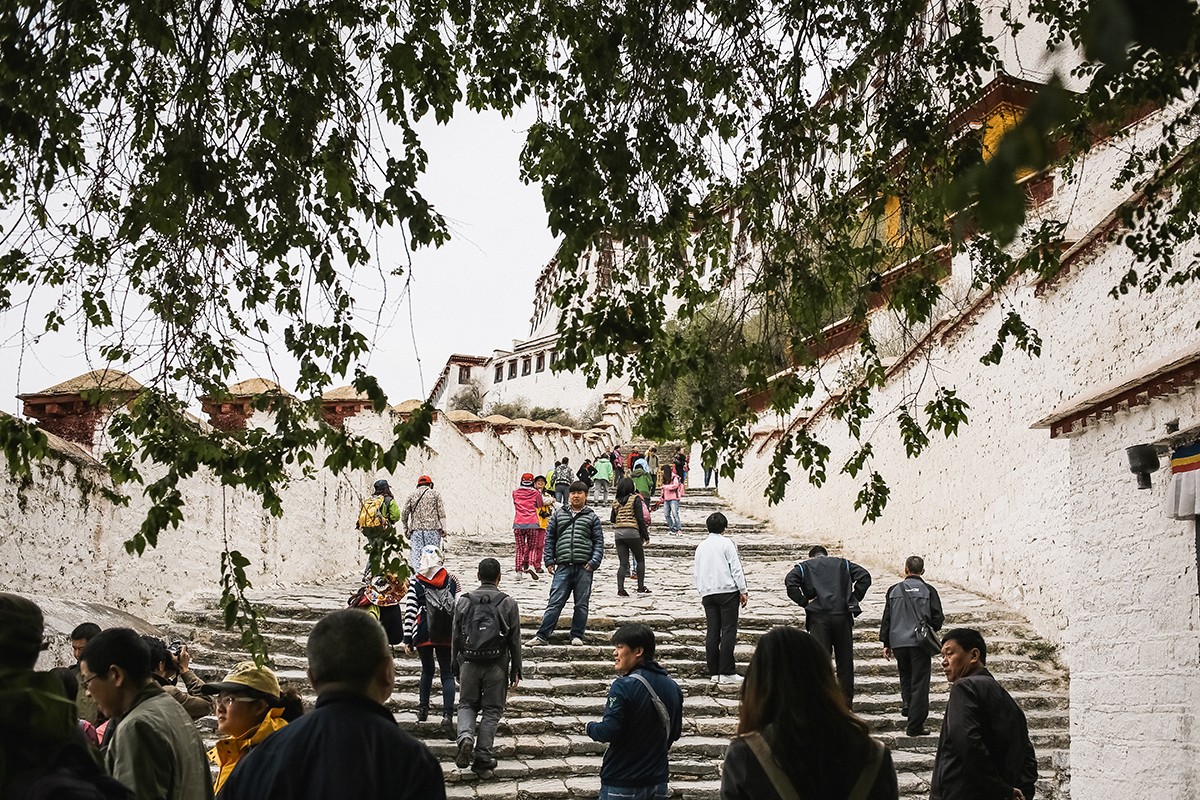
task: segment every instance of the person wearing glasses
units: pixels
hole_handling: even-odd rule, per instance
[[[213,797],[213,790],[203,743],[187,712],[152,678],[149,647],[136,632],[128,628],[111,628],[101,632],[88,642],[80,656],[82,684],[115,729],[107,734],[103,751],[105,765],[111,775],[130,789],[139,798],[162,798],[166,800],[207,800]]]
[[[209,759],[218,770],[214,783],[214,793],[219,794],[224,783],[244,755],[272,734],[303,714],[303,705],[299,694],[292,689],[282,691],[274,672],[266,667],[259,667],[252,661],[244,661],[236,665],[223,681],[205,684],[200,692],[215,699],[217,732],[223,736],[208,753]]]

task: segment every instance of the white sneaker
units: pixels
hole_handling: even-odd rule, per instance
[[[719,684],[721,681],[721,675],[714,675],[710,677],[710,682],[714,684]]]
[[[737,674],[732,674],[730,675],[721,675],[720,678],[719,683],[723,685],[739,685],[744,681],[743,677]]]
[[[531,578],[535,580],[539,580],[540,578],[539,574],[536,569],[532,566],[527,566],[525,571]]]
[[[571,645],[576,646],[582,646],[585,642],[580,638],[576,637],[571,640]]]
[[[526,646],[540,646],[549,644],[549,642],[537,635],[535,635],[526,642]]]

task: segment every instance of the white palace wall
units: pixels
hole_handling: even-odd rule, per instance
[[[852,450],[845,426],[826,412],[809,423],[812,435],[832,447],[826,486],[812,487],[795,461],[788,464],[792,477],[785,500],[771,507],[763,496],[775,438],[755,442],[735,480],[721,479],[721,493],[739,509],[807,540],[842,542],[848,555],[892,568],[871,591],[882,591],[908,555],[924,555],[930,582],[958,584],[1003,601],[1027,615],[1040,633],[1059,645],[1059,657],[1070,668],[1071,794],[1077,800],[1120,798],[1200,798],[1200,625],[1195,522],[1169,520],[1164,509],[1169,466],[1155,473],[1151,490],[1138,491],[1124,448],[1165,438],[1171,421],[1183,431],[1200,427],[1200,392],[1194,384],[1107,417],[1070,437],[1052,438],[1048,429],[1030,429],[1061,406],[1122,378],[1137,376],[1158,360],[1199,345],[1200,295],[1195,286],[1161,288],[1152,295],[1108,295],[1131,265],[1124,248],[1100,243],[1039,293],[1032,282],[1011,286],[965,318],[952,317],[932,338],[930,350],[896,371],[871,399],[876,415],[862,426],[876,453],[867,466],[881,472],[892,491],[882,519],[865,525],[852,503],[866,475],[853,479],[839,471]],[[906,401],[922,408],[939,386],[952,388],[970,404],[968,424],[949,440],[931,432],[929,448],[918,458],[908,459],[895,425],[896,409]],[[1042,336],[1042,356],[1031,358],[1010,349],[998,367],[980,364],[1008,311],[1015,310]],[[1082,198],[1099,212],[1106,198]],[[1196,254],[1182,253],[1176,263],[1184,263]],[[955,261],[956,276],[969,268]]]
[[[174,602],[199,592],[210,594],[220,585],[220,555],[226,542],[252,561],[247,573],[256,588],[312,581],[358,572],[363,562],[361,537],[355,527],[359,506],[377,478],[387,477],[400,504],[415,488],[419,475],[430,474],[445,502],[451,547],[455,533],[511,535],[512,492],[522,471],[543,471],[563,455],[579,464],[582,453],[613,446],[612,434],[597,435],[592,440],[556,429],[531,429],[498,435],[486,422],[479,433],[467,434],[438,413],[426,446],[410,450],[406,462],[390,475],[357,472],[338,475],[320,469],[310,479],[298,476],[279,489],[285,514],[277,519],[262,509],[260,500],[247,492],[224,487],[210,474],[199,474],[181,483],[186,506],[180,527],[162,532],[157,548],[148,547],[140,558],[126,553],[122,544],[136,533],[147,511],[147,500],[135,491],[127,507],[115,506],[98,492],[108,479],[102,466],[76,446],[58,440],[50,457],[34,464],[30,481],[15,480],[0,455],[0,584],[5,590],[37,596],[89,600],[156,619]],[[346,419],[348,429],[382,443],[390,441],[394,417],[391,411],[380,414],[364,412]],[[266,418],[255,414],[250,424],[263,423]],[[159,476],[147,470],[147,482]]]

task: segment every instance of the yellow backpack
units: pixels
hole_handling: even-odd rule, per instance
[[[389,527],[391,523],[387,518],[387,497],[383,495],[376,495],[367,499],[361,507],[358,518],[357,527],[362,530],[370,530],[375,531]]]

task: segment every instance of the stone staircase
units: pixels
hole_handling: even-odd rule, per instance
[[[727,744],[736,731],[738,689],[710,684],[704,670],[704,616],[690,581],[694,547],[706,534],[702,525],[709,512],[723,510],[747,572],[750,600],[739,625],[738,669],[744,671],[758,637],[776,625],[803,625],[803,613],[786,599],[782,580],[795,561],[806,556],[809,544],[773,533],[760,522],[731,512],[713,492],[691,489],[682,503],[683,533],[668,536],[658,513],[647,550],[647,584],[654,593],[621,598],[615,595],[616,558],[611,543],[595,580],[585,646],[568,646],[569,604],[550,645],[525,649],[524,681],[510,696],[495,744],[499,763],[494,780],[479,781],[473,773],[453,766],[454,744],[439,730],[440,715],[432,708],[430,722],[416,723],[418,660],[398,655],[396,689],[390,702],[400,726],[426,741],[443,765],[449,798],[595,798],[603,747],[584,734],[585,722],[600,719],[613,671],[609,636],[618,625],[631,621],[645,622],[657,632],[659,660],[682,685],[685,696],[683,737],[671,750],[673,796],[709,800],[719,797],[720,767]],[[1039,761],[1038,798],[1069,799],[1067,674],[1053,659],[1053,651],[1025,622],[1000,605],[929,578],[941,591],[949,626],[976,626],[989,641],[989,668],[1025,710]],[[940,718],[949,690],[935,663],[928,737],[907,738],[899,711],[898,681],[894,662],[884,659],[877,637],[884,590],[900,576],[872,564],[865,564],[876,578],[855,628],[857,711],[892,750],[903,798],[927,798]],[[304,676],[304,644],[312,624],[323,614],[341,607],[358,579],[349,577],[317,586],[260,588],[255,596],[266,616],[264,630],[278,674],[311,694]],[[243,655],[237,634],[223,631],[214,600],[174,614],[173,633],[192,642],[195,667],[205,678],[217,678]],[[479,558],[491,555],[511,570],[511,533],[503,531],[451,538],[447,547],[447,566],[470,588]],[[539,624],[548,591],[549,580],[519,579],[506,570],[500,585],[520,602],[525,639]],[[440,697],[435,679],[433,706]]]

